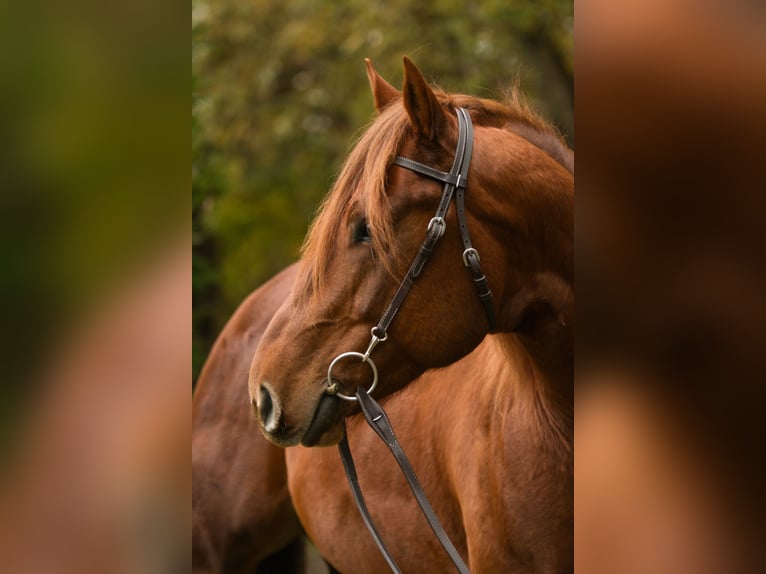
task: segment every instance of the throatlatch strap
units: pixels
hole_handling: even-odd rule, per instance
[[[420,483],[412,466],[397,439],[385,411],[368,393],[366,389],[358,387],[356,395],[367,423],[386,444],[396,460],[411,489],[422,512],[440,543],[460,574],[470,574],[467,566],[449,538],[434,511]],[[347,440],[345,435],[339,446],[340,455],[356,502],[364,521],[393,572],[400,572],[383,542],[373,523],[360,489]]]

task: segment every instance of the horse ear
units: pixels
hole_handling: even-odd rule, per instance
[[[403,88],[404,104],[415,132],[421,141],[428,142],[434,141],[437,135],[446,124],[448,120],[446,114],[431,88],[427,83],[419,70],[411,60],[406,55],[403,59],[404,65],[404,84]]]
[[[396,89],[378,74],[369,58],[365,58],[367,73],[371,89],[373,95],[375,108],[379,113],[393,100],[400,96],[400,92]]]

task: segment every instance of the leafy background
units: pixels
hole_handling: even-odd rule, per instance
[[[252,290],[298,257],[298,249],[318,202],[329,187],[356,135],[372,117],[373,109],[362,58],[370,57],[380,73],[396,86],[401,85],[401,56],[410,55],[427,77],[445,89],[496,98],[516,81],[542,115],[554,123],[573,146],[573,5],[571,0],[494,0],[414,2],[399,0],[344,0],[321,2],[314,0],[192,0],[192,188],[193,210],[193,350],[195,379],[217,333],[239,303]]]

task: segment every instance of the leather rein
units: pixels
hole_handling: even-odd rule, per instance
[[[370,355],[375,347],[388,339],[387,331],[446,228],[445,218],[454,195],[458,224],[464,250],[462,254],[463,263],[470,271],[478,296],[484,307],[491,332],[496,329],[496,315],[491,292],[481,268],[479,254],[472,244],[468,230],[464,206],[467,177],[473,150],[473,126],[468,111],[457,107],[458,139],[454,160],[450,172],[444,172],[407,158],[397,156],[392,163],[445,184],[434,218],[429,221],[425,239],[400,285],[377,325],[371,329],[371,339],[365,353],[353,352],[340,353],[329,365],[327,379],[327,393],[348,401],[357,401],[367,422],[389,448],[400,467],[424,515],[439,541],[461,574],[468,574],[469,570],[441,525],[411,465],[397,439],[384,410],[370,395],[378,383],[378,370]],[[344,428],[343,438],[339,444],[339,451],[352,493],[363,520],[392,571],[397,574],[401,572],[391,556],[373,522],[363,497]],[[369,365],[373,375],[373,381],[368,389],[358,387],[354,396],[343,394],[332,376],[332,369],[340,360],[355,356]]]

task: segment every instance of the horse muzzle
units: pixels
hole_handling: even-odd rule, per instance
[[[289,414],[291,409],[284,406],[278,394],[267,382],[260,382],[252,394],[252,401],[261,429],[268,440],[278,446],[285,447],[294,446],[301,443],[305,446],[337,444],[342,435],[340,424],[342,405],[342,401],[334,396],[322,392],[316,400],[315,407],[307,412],[304,416],[294,420],[295,413]]]

